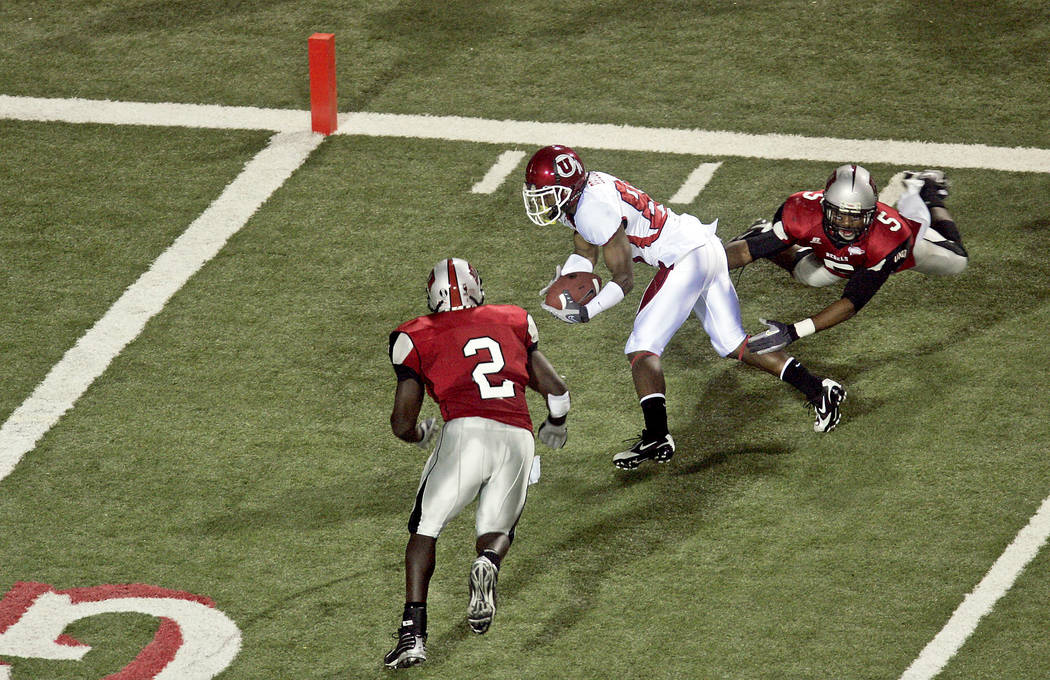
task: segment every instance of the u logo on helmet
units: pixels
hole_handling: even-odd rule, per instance
[[[577,175],[583,172],[582,165],[578,159],[572,155],[568,154],[560,154],[554,160],[554,168],[560,177],[567,178]]]

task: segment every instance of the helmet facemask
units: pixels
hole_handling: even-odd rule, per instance
[[[843,209],[824,200],[823,211],[824,215],[823,222],[824,231],[829,238],[836,246],[840,248],[855,242],[861,238],[870,226],[875,214],[875,208],[856,210]]]
[[[429,308],[431,312],[439,312],[452,311],[480,306],[484,303],[484,292],[480,275],[467,261],[457,258],[448,258],[436,264],[429,276],[426,288]]]
[[[823,228],[825,233],[835,246],[841,248],[856,242],[862,238],[870,226],[877,210],[877,189],[867,170],[858,165],[842,165],[834,171],[828,180],[821,200],[823,211]]]
[[[556,185],[541,187],[531,187],[527,184],[521,189],[527,215],[532,222],[539,226],[545,226],[555,223],[562,214],[563,207],[570,199],[572,192],[571,187]]]

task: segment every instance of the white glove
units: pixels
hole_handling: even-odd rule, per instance
[[[540,425],[537,432],[537,436],[543,444],[552,449],[557,449],[561,448],[566,444],[567,438],[567,423],[563,423],[559,425],[552,424],[549,417]]]
[[[543,289],[540,290],[539,294],[541,297],[545,296],[553,284],[557,279],[561,277],[561,273],[562,269],[561,265],[557,265],[554,276]]]
[[[430,443],[437,431],[436,419],[432,417],[417,424],[416,430],[421,433],[421,437],[419,441],[412,443],[416,446],[424,450],[428,449]]]
[[[584,323],[589,322],[589,316],[586,307],[570,301],[567,305],[565,309],[558,309],[545,303],[541,303],[541,307],[557,318],[569,324]]]

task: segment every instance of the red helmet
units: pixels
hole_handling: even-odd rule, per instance
[[[533,155],[526,168],[522,193],[527,215],[533,223],[542,226],[552,224],[562,215],[564,206],[571,204],[578,199],[586,181],[587,174],[579,155],[571,148],[560,145],[552,145],[541,148]]]

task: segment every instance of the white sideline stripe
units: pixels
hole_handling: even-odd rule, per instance
[[[901,680],[929,680],[939,673],[974,631],[980,620],[1013,585],[1017,578],[1046,542],[1050,531],[1050,497],[1047,497],[1026,526],[1022,529],[974,590],[965,598],[944,627],[922,651],[919,656],[901,676]]]
[[[438,116],[353,112],[339,114],[337,135],[354,135],[436,139],[510,145],[542,146],[553,143],[589,148],[681,154],[815,161],[838,163],[848,161],[929,167],[973,168],[1025,172],[1050,173],[1050,149],[887,140],[857,140],[773,134],[763,135],[691,129],[670,129],[598,124],[553,123]],[[267,130],[289,132],[309,128],[309,112],[289,110],[188,104],[117,102],[102,100],[33,98],[0,95],[0,117],[23,120]]]
[[[310,129],[310,113],[302,111],[213,105],[166,103],[120,102],[104,100],[35,98],[0,95],[0,119],[5,118],[29,121],[186,127],[194,128],[267,130],[275,132],[292,132]]]
[[[841,162],[846,159],[858,162],[931,167],[961,167],[1024,172],[1050,173],[1050,150],[1027,147],[1010,148],[975,145],[879,140],[857,140],[773,134],[762,135],[716,131],[653,128],[599,124],[552,123],[490,120],[472,118],[370,113],[346,113],[339,116],[339,130],[334,134],[427,138],[499,144],[519,144],[535,146],[559,143],[574,147],[696,155]]]
[[[481,180],[472,187],[472,193],[481,194],[490,194],[497,190],[505,180],[516,168],[525,155],[525,151],[506,151],[499,156],[495,163]]]
[[[222,193],[122,295],[93,327],[87,331],[51,370],[28,398],[11,415],[0,429],[0,481],[10,474],[18,463],[105,370],[115,356],[142,331],[149,319],[156,315],[189,278],[218,253],[225,244],[306,159],[325,137],[306,130],[293,133],[280,133],[271,138],[269,145],[247,163],[243,171],[226,187]]]
[[[687,204],[692,202],[706,186],[722,163],[719,162],[715,163],[703,163],[691,172],[683,184],[674,195],[667,202],[674,203]]]

